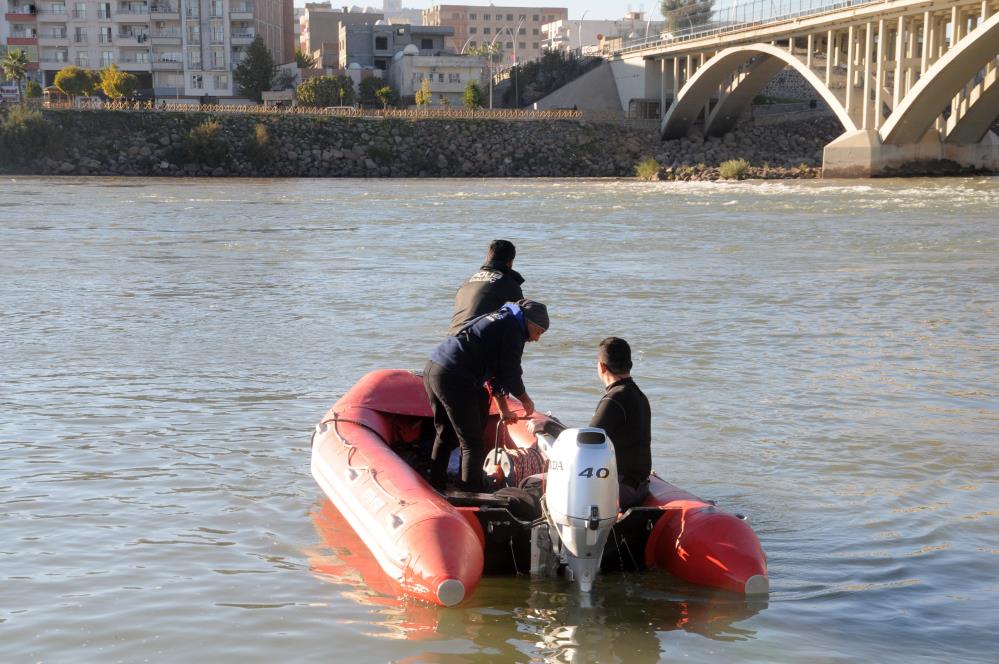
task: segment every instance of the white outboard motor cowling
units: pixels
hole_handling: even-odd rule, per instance
[[[545,496],[545,502],[552,540],[567,566],[572,579],[578,583],[582,591],[589,592],[599,568],[605,544],[618,516],[618,482],[615,453],[612,443],[603,430],[598,428],[565,429],[547,451],[549,459]]]

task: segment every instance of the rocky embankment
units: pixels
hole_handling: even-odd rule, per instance
[[[49,139],[44,150],[7,150],[0,154],[0,169],[9,173],[75,175],[269,177],[633,177],[636,164],[650,157],[660,162],[666,179],[716,179],[718,164],[730,159],[745,158],[760,177],[814,177],[821,163],[821,147],[841,132],[837,123],[825,119],[779,126],[748,127],[721,138],[692,138],[662,142],[654,130],[580,121],[344,118],[284,115],[237,115],[170,112],[43,111],[42,120]]]

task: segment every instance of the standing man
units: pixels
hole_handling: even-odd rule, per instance
[[[523,404],[526,416],[534,413],[534,404],[523,383],[521,361],[525,343],[537,341],[549,327],[549,318],[545,304],[522,299],[515,303],[507,303],[492,313],[480,317],[461,329],[457,335],[447,337],[433,353],[424,370],[424,383],[433,412],[436,435],[432,455],[431,484],[439,491],[444,492],[450,455],[456,446],[461,448],[461,490],[481,492],[485,418],[488,412],[487,392],[481,386],[488,381],[502,419],[513,419],[505,395],[512,394]]]
[[[598,348],[598,375],[605,388],[605,393],[596,408],[589,426],[603,428],[614,445],[619,479],[619,501],[621,511],[641,503],[649,492],[649,477],[651,473],[651,410],[649,401],[630,376],[632,365],[630,345],[623,339],[612,336],[601,341]]]
[[[512,268],[516,253],[515,245],[507,240],[495,240],[490,243],[484,265],[461,285],[456,292],[453,315],[448,334],[455,335],[468,322],[482,315],[496,311],[507,302],[516,302],[524,298],[520,284],[524,283],[524,278]]]

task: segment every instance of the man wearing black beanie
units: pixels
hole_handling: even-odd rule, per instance
[[[521,359],[525,343],[538,340],[548,328],[550,322],[546,305],[530,300],[521,300],[516,303],[508,303],[492,313],[478,317],[444,340],[433,353],[424,370],[424,383],[433,412],[436,434],[432,457],[431,484],[442,493],[445,489],[448,463],[452,451],[456,446],[461,448],[461,490],[481,492],[485,418],[488,412],[487,393],[481,386],[488,382],[502,419],[513,419],[504,395],[512,394],[523,404],[526,417],[534,413],[534,404],[522,381]]]

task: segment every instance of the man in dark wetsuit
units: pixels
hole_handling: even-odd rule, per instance
[[[507,302],[515,302],[524,298],[521,287],[525,279],[512,268],[516,253],[515,245],[507,240],[495,240],[490,243],[487,253],[485,264],[459,287],[455,296],[454,311],[448,334],[453,336],[468,322],[482,315],[496,311]]]
[[[433,353],[424,371],[424,383],[433,412],[436,435],[432,455],[431,484],[442,493],[445,489],[448,462],[453,449],[458,445],[461,450],[461,490],[477,492],[482,490],[482,475],[485,418],[488,412],[486,392],[481,386],[488,381],[502,419],[513,419],[504,395],[512,394],[523,404],[526,416],[533,413],[534,405],[523,384],[521,361],[525,343],[538,340],[550,325],[546,305],[523,298],[516,303],[505,304],[494,312],[477,318],[460,330],[456,335],[447,337]]]
[[[651,472],[651,408],[647,398],[630,376],[632,366],[630,345],[623,339],[611,336],[601,341],[598,350],[598,376],[605,386],[605,395],[600,399],[589,426],[603,428],[614,445],[619,479],[619,503],[622,510],[641,503],[649,492],[649,479]]]

